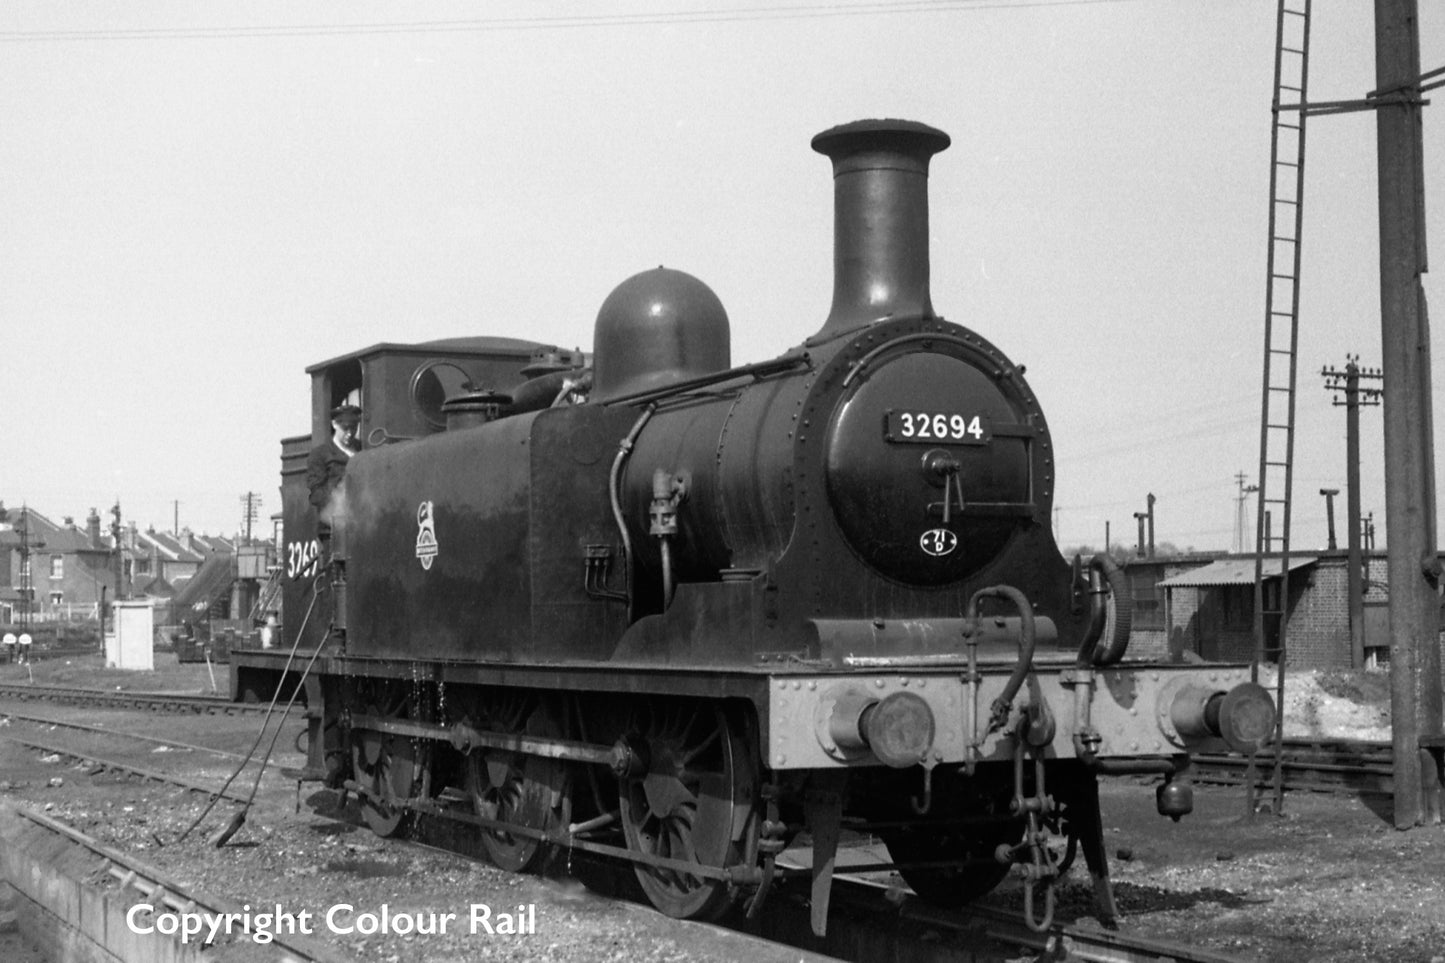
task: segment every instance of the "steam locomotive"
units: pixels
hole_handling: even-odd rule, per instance
[[[312,366],[312,433],[283,441],[284,644],[232,652],[233,698],[255,698],[300,687],[309,709],[308,775],[356,794],[368,825],[381,836],[400,832],[418,812],[468,823],[497,865],[522,871],[559,846],[628,861],[647,899],[672,917],[714,917],[741,903],[754,912],[784,872],[810,875],[814,929],[823,932],[838,840],[849,829],[881,837],[900,875],[921,898],[953,906],[987,893],[1016,867],[1033,924],[1046,927],[1067,840],[1085,855],[1101,917],[1115,916],[1102,835],[1097,779],[1104,774],[1158,774],[1158,810],[1176,819],[1190,811],[1189,752],[1250,751],[1272,733],[1275,705],[1244,666],[1126,659],[1128,596],[1107,559],[1063,559],[1049,528],[1056,477],[1051,434],[1022,369],[982,336],[935,314],[929,292],[927,169],[949,136],[920,122],[854,121],[818,134],[811,146],[831,159],[836,203],[833,306],[820,328],[779,358],[733,367],[727,312],[705,283],[664,267],[629,277],[600,306],[591,355],[503,337],[375,346]],[[324,545],[303,479],[306,449],[328,438],[328,411],[359,396],[368,448],[352,458],[327,514],[332,536]],[[811,870],[783,869],[778,856],[802,830],[811,835]]]

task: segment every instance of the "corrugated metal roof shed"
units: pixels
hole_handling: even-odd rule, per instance
[[[1189,587],[1202,587],[1251,584],[1255,581],[1256,560],[1252,558],[1236,558],[1221,560],[1160,581],[1158,585],[1166,588]],[[1281,573],[1281,558],[1266,558],[1263,563],[1264,578],[1278,578]],[[1290,556],[1290,572],[1317,562],[1317,556]]]

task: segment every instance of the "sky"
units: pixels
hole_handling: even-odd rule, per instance
[[[0,498],[59,519],[116,503],[138,526],[228,534],[240,529],[244,494],[260,493],[262,519],[279,510],[279,439],[308,431],[309,364],[378,342],[496,334],[590,350],[596,311],[617,282],[659,263],[695,274],[715,290],[731,316],[734,364],[771,359],[818,330],[831,302],[832,188],[828,161],[808,148],[814,133],[852,119],[896,116],[935,125],[954,139],[931,168],[932,301],[939,314],[979,332],[1022,365],[1048,419],[1059,462],[1054,524],[1062,546],[1135,540],[1134,513],[1156,496],[1156,540],[1203,551],[1233,547],[1240,471],[1253,483],[1258,468],[1275,8],[1268,0],[833,0],[656,2],[64,2],[12,0],[0,6],[0,410],[5,411]],[[1381,363],[1374,118],[1365,112],[1308,121],[1292,548],[1325,545],[1324,487],[1345,488],[1345,417],[1318,372],[1357,354],[1365,367]],[[1374,87],[1373,12],[1368,0],[1314,3],[1310,99],[1357,99]],[[1428,237],[1445,238],[1445,117],[1425,108]],[[1386,538],[1380,408],[1364,410],[1362,504]],[[1422,2],[1422,68],[1445,66],[1445,9]],[[1427,297],[1445,311],[1445,274],[1426,275]]]

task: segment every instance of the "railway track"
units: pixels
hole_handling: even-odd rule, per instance
[[[1389,743],[1357,740],[1288,739],[1283,742],[1281,761],[1285,789],[1372,795],[1394,795],[1392,747]],[[1193,758],[1192,777],[1196,782],[1224,785],[1244,785],[1250,759],[1239,757],[1198,755]],[[1257,786],[1272,786],[1275,752],[1274,747],[1267,747],[1254,758]]]
[[[7,733],[3,738],[36,751],[71,759],[90,764],[92,775],[108,769],[139,777],[144,780],[171,785],[210,797],[219,797],[242,803],[246,803],[247,795],[229,790],[223,792],[198,782],[151,769],[72,748]]]
[[[1029,930],[1022,915],[991,907],[972,907],[958,912],[936,909],[901,892],[896,884],[885,884],[863,876],[840,874],[835,883],[829,936],[823,945],[811,934],[806,886],[784,886],[764,905],[762,917],[746,926],[747,931],[775,942],[853,960],[892,958],[929,963],[1016,959],[1019,952],[1096,963],[1150,963],[1172,959],[1181,963],[1226,963],[1226,957],[1180,945],[1073,924],[1059,924],[1043,935]],[[5,738],[41,752],[54,753],[84,761],[98,768],[119,771],[209,796],[218,795],[215,787],[82,750],[7,733]],[[68,727],[90,733],[133,738],[180,747],[205,748],[114,729],[70,723]],[[178,893],[178,889],[151,873],[141,873],[142,892]],[[424,814],[451,823],[447,813],[423,808]],[[53,726],[57,720],[26,716],[24,721]],[[222,797],[239,802],[242,797],[227,791]],[[806,876],[802,867],[795,867],[789,876]],[[472,822],[475,817],[461,816],[460,822]]]
[[[129,762],[108,757],[74,747],[32,738],[12,730],[0,734],[0,738],[42,753],[73,759],[90,765],[89,775],[109,770],[137,777],[144,781],[169,785],[210,798],[217,798],[246,803],[246,796],[238,792],[218,790],[206,784]],[[91,735],[129,739],[174,750],[211,754],[228,763],[245,758],[234,752],[103,726],[92,725],[20,713],[0,711],[0,718],[55,728],[63,728]],[[279,767],[271,766],[270,772],[274,778],[287,779]],[[246,762],[243,770],[253,770],[260,763],[258,758]],[[253,778],[248,772],[246,778]]]
[[[237,703],[221,697],[181,693],[98,689],[94,688],[22,683],[0,684],[0,699],[12,699],[72,705],[142,709],[154,712],[210,714],[248,714],[265,713],[267,706],[263,703]]]
[[[205,752],[234,759],[243,758],[238,753],[130,732],[100,725],[92,725],[42,716],[37,716],[0,710],[0,719],[10,719],[55,728],[62,728],[99,735],[115,736],[162,745],[168,748]]]

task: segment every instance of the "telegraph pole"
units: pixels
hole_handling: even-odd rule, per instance
[[[1238,487],[1235,530],[1234,551],[1238,554],[1242,554],[1248,550],[1247,537],[1247,496],[1258,491],[1258,485],[1245,485],[1247,477],[1241,470],[1235,477]]]
[[[1383,376],[1381,369],[1361,369],[1358,364],[1358,356],[1347,356],[1347,364],[1342,372],[1328,367],[1321,372],[1326,379],[1325,389],[1344,393],[1343,402],[1338,395],[1333,399],[1333,405],[1346,407],[1347,425],[1347,498],[1348,538],[1348,601],[1352,667],[1358,669],[1364,666],[1363,609],[1363,569],[1360,526],[1360,434],[1359,407],[1378,405],[1383,394],[1381,388],[1360,388],[1361,379],[1380,380]]]
[[[32,557],[39,549],[43,549],[46,543],[39,539],[32,541],[27,506],[22,505],[16,530],[20,541],[19,549],[20,559],[20,599],[21,605],[19,623],[22,633],[28,632],[31,626],[34,595],[34,579],[32,567]]]
[[[1377,127],[1382,337],[1384,385],[1384,451],[1386,466],[1386,517],[1391,649],[1390,669],[1394,770],[1394,824],[1401,830],[1427,821],[1423,788],[1436,780],[1435,761],[1422,747],[1422,740],[1437,741],[1442,735],[1442,687],[1437,586],[1441,583],[1436,520],[1429,333],[1422,274],[1427,270],[1421,125],[1422,92],[1417,0],[1375,0],[1376,90],[1372,91]]]
[[[261,500],[258,494],[253,492],[248,492],[241,496],[241,501],[244,506],[243,513],[245,540],[248,544],[252,538],[252,524],[257,519]]]
[[[116,503],[110,510],[113,519],[111,527],[114,549],[115,581],[115,592],[113,600],[118,602],[124,598],[128,598],[128,594],[125,590],[121,519],[122,513],[118,499]]]

